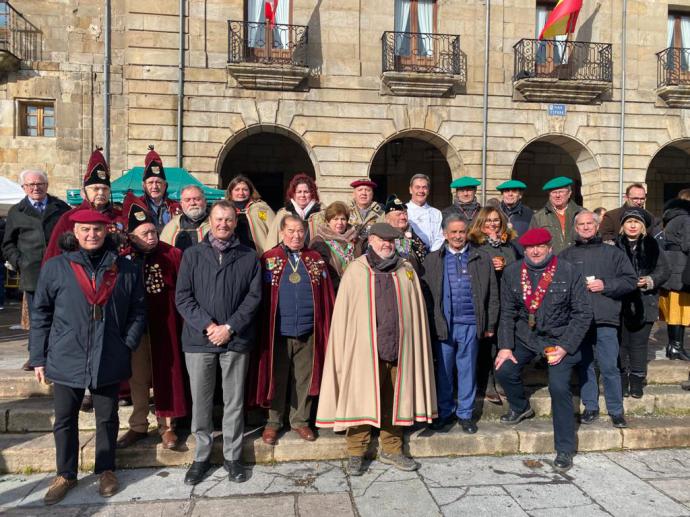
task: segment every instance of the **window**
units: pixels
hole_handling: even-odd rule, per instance
[[[0,48],[7,48],[9,41],[9,17],[10,13],[8,4],[4,1],[0,0]]]
[[[289,49],[291,36],[289,26],[291,22],[291,0],[246,0],[246,14],[245,19],[247,23],[246,41],[249,48],[267,51],[274,49]],[[272,28],[266,21],[266,4],[270,4],[270,8],[274,13],[274,24]]]
[[[55,124],[54,103],[51,101],[20,101],[18,105],[19,121],[19,136],[34,136],[55,137]]]
[[[690,16],[686,13],[674,13],[670,12],[668,18],[668,48],[674,49],[669,52],[669,58],[667,64],[668,68],[677,69],[687,72],[690,68]]]
[[[435,0],[395,0],[394,9],[394,25],[396,34],[395,51],[396,56],[414,56],[431,57],[434,53],[434,43],[432,34],[436,33],[437,13],[437,4]]]

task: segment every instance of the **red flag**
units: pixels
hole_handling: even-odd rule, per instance
[[[273,2],[266,0],[265,3],[265,18],[270,27],[273,27],[275,24],[275,17],[277,9],[278,0],[273,0]]]
[[[578,14],[582,7],[582,0],[559,0],[559,2],[550,14],[540,34],[538,39],[552,38],[558,35],[570,34],[574,33]]]

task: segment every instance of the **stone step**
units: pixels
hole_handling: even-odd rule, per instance
[[[426,428],[414,429],[405,434],[406,449],[414,456],[422,457],[488,455],[501,455],[521,453],[548,453],[553,451],[553,435],[551,421],[537,419],[523,422],[516,426],[506,426],[496,422],[480,423],[478,434],[472,435],[464,434],[457,425],[445,433],[436,433]],[[615,429],[604,419],[578,429],[578,451],[593,451],[679,447],[690,447],[690,417],[631,417],[629,429]],[[344,434],[321,429],[317,441],[309,443],[302,440],[292,431],[280,436],[276,446],[269,446],[263,443],[258,428],[246,432],[242,459],[248,463],[267,463],[289,461],[319,461],[343,459],[346,455]],[[53,472],[55,468],[55,451],[52,433],[0,434],[0,472]],[[168,467],[188,465],[193,461],[194,439],[189,435],[177,451],[162,449],[157,436],[150,437],[126,449],[117,451],[118,468]],[[80,468],[85,471],[93,470],[95,454],[95,438],[93,432],[81,432]],[[211,461],[219,464],[222,460],[222,437],[216,436]],[[378,445],[375,438],[369,451],[372,456]]]
[[[52,399],[48,397],[35,397],[26,399],[12,399],[0,400],[0,433],[51,432],[54,421]],[[626,415],[639,415],[675,416],[690,415],[690,391],[685,391],[674,385],[650,385],[645,390],[645,395],[642,399],[627,398],[624,401]],[[550,417],[551,412],[550,396],[546,387],[528,388],[531,393],[530,402],[538,417]],[[506,405],[496,405],[477,399],[476,416],[482,421],[495,421],[508,410]],[[80,429],[86,431],[95,429],[95,416],[93,412],[87,413],[80,412],[79,421]],[[132,406],[119,407],[120,429],[128,429],[128,420],[132,412]],[[263,416],[258,412],[250,412],[246,421],[259,425],[263,420]],[[600,395],[599,404],[603,415],[607,411],[604,397]],[[576,408],[584,409],[580,404],[579,396],[574,396],[574,403]],[[220,406],[215,406],[216,419],[220,418],[222,409]],[[154,427],[156,420],[154,414],[149,414],[149,421]]]
[[[0,399],[17,399],[33,397],[44,397],[52,394],[52,386],[48,386],[37,383],[32,372],[24,372],[19,369],[0,369]],[[688,379],[690,371],[690,362],[658,359],[650,362],[648,366],[648,374],[647,383],[652,384],[677,384]],[[534,386],[543,386],[547,384],[547,368],[527,367],[524,372],[523,377],[527,385]],[[572,381],[576,384],[576,375]]]

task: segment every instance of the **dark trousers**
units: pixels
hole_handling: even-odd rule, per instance
[[[554,447],[557,452],[574,453],[576,449],[575,416],[570,382],[573,370],[581,360],[581,355],[579,351],[574,354],[568,354],[556,365],[548,367],[548,386],[551,399],[551,405],[554,433]],[[518,344],[513,352],[518,364],[506,360],[496,372],[496,378],[504,389],[511,409],[516,412],[523,413],[529,408],[529,402],[526,396],[521,374],[523,369],[537,354],[523,346]]]
[[[476,370],[477,384],[477,391],[480,395],[493,394],[497,394],[497,389],[495,380],[494,363],[497,351],[497,338],[495,335],[489,338],[481,338],[479,341]]]
[[[84,388],[73,388],[55,383],[53,392],[55,417],[54,428],[54,435],[56,451],[57,474],[69,479],[76,479],[78,470],[79,448],[79,438],[78,419],[80,407],[85,392]],[[118,399],[119,383],[89,390],[92,395],[96,422],[96,438],[95,473],[99,474],[105,471],[115,469],[115,455],[117,434],[119,429],[118,406]]]
[[[618,366],[619,349],[618,334],[618,329],[612,326],[598,325],[593,325],[585,337],[580,348],[582,359],[579,366],[580,392],[580,398],[586,410],[599,410],[599,387],[593,362],[596,360],[604,386],[604,394],[608,415],[622,415],[624,411],[620,373]]]
[[[621,338],[619,355],[620,367],[621,373],[628,373],[646,379],[647,370],[648,340],[654,323],[646,322],[641,326],[637,324],[630,326],[625,323],[621,326]]]

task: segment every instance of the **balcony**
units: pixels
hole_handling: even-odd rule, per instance
[[[466,56],[460,49],[460,39],[459,35],[397,32],[387,31],[382,35],[382,73],[383,93],[406,96],[443,97],[451,97],[460,92],[466,83]]]
[[[28,21],[7,2],[0,1],[0,72],[13,72],[19,69],[21,61],[37,61],[41,59],[41,31]]]
[[[657,93],[668,107],[677,108],[690,108],[690,48],[675,48],[671,47],[663,50],[657,53]]]
[[[296,25],[274,24],[229,20],[228,25],[229,44],[228,71],[242,88],[268,90],[296,90],[310,73],[307,64],[308,36],[308,27]]]
[[[523,39],[514,45],[514,87],[517,94],[516,99],[531,102],[557,102],[577,104],[593,104],[600,103],[604,94],[611,90],[613,73],[611,44],[573,41]]]

